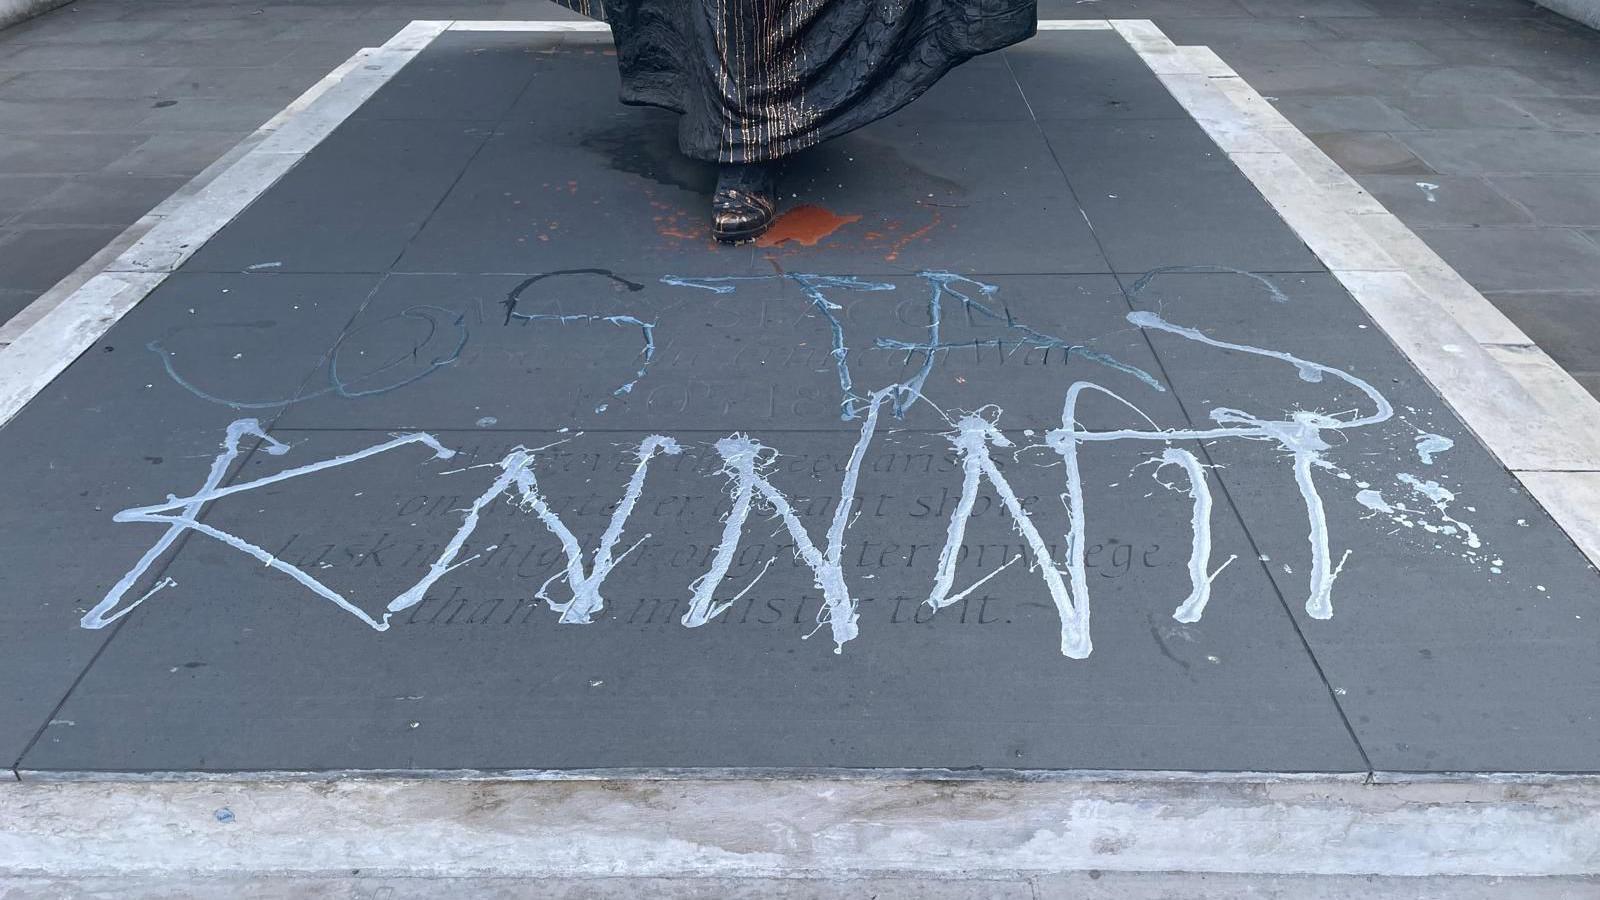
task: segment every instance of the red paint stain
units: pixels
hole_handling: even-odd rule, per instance
[[[860,215],[838,215],[820,206],[807,204],[795,207],[782,214],[756,242],[758,247],[775,247],[791,241],[804,246],[814,246],[843,226],[859,221]]]

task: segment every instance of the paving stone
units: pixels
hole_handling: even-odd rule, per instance
[[[1314,44],[1317,52],[1337,62],[1384,66],[1429,66],[1444,62],[1441,58],[1417,42],[1399,39],[1349,41],[1345,40],[1319,41]]]
[[[1530,212],[1534,220],[1544,224],[1563,226],[1600,227],[1600,176],[1503,176],[1489,179],[1489,183],[1499,192],[1520,204]]]
[[[505,506],[491,518],[507,565],[462,569],[449,591],[411,609],[385,634],[327,619],[331,606],[283,591],[263,570],[214,540],[188,548],[168,570],[179,585],[227,582],[234,602],[219,606],[211,590],[167,591],[126,624],[58,715],[77,724],[34,746],[27,768],[215,768],[454,767],[466,751],[480,768],[744,766],[986,766],[1240,769],[1251,757],[1242,745],[1270,746],[1299,770],[1348,771],[1361,763],[1281,608],[1261,591],[1260,569],[1238,574],[1252,589],[1191,637],[1167,629],[1128,577],[1100,577],[1099,639],[1122,652],[1101,654],[1074,672],[1078,691],[1059,691],[1052,607],[1031,602],[1037,591],[1019,568],[998,576],[990,603],[915,622],[909,615],[912,577],[900,574],[910,542],[940,541],[946,523],[930,514],[914,525],[892,510],[940,503],[926,476],[889,476],[862,483],[895,522],[895,536],[857,531],[850,577],[878,574],[884,587],[862,590],[861,642],[835,655],[825,633],[805,642],[815,608],[799,609],[812,576],[782,559],[727,619],[693,630],[680,625],[679,583],[694,579],[702,539],[713,539],[719,526],[709,518],[667,525],[680,536],[634,555],[607,580],[611,601],[601,618],[588,627],[561,627],[523,598],[526,577],[543,569],[530,519]],[[361,562],[402,536],[386,525],[401,498],[444,488],[442,467],[414,456],[381,458],[339,484],[340,509],[309,523],[293,511],[314,499],[307,484],[215,514],[218,528],[248,531],[336,583],[377,592],[396,586],[412,566],[399,553],[383,560],[394,579]],[[849,433],[783,435],[784,458],[807,467],[849,451]],[[1135,538],[1118,531],[1110,499],[1092,541],[1135,540],[1138,558],[1183,537],[1145,528]],[[372,433],[286,433],[302,451],[345,452],[372,444]],[[1012,675],[1003,694],[978,679],[954,679],[932,699],[924,689],[937,672],[984,670],[1001,658]],[[704,475],[660,467],[651,473],[658,496],[704,496]],[[502,432],[462,436],[489,456],[518,443],[538,447],[556,434]],[[559,461],[542,474],[567,519],[588,534],[595,517],[577,517]],[[473,696],[517,696],[525,714],[488,724]],[[157,685],[167,700],[128,724],[125,697]],[[406,512],[405,542],[445,523]],[[790,492],[812,491],[833,479],[778,475]],[[628,439],[615,433],[568,445],[581,454]],[[707,681],[776,687],[770,690],[697,691]],[[252,685],[273,685],[247,704],[218,702]],[[1089,464],[1095,480],[1121,477],[1125,464]],[[1160,582],[1187,575],[1150,554]],[[1227,689],[1238,702],[1217,708],[1197,698]],[[908,433],[881,450],[915,449],[927,441]],[[1004,539],[982,521],[971,532],[974,541]],[[693,719],[696,727],[648,711],[670,707]],[[325,568],[311,562],[329,540],[337,544]],[[274,470],[277,463],[245,464],[246,478]],[[218,653],[221,633],[251,635]],[[606,494],[621,482],[609,473],[594,480]],[[1152,741],[1151,733],[1183,733],[1181,742]],[[1044,645],[1038,654],[1017,651],[1031,637]],[[1128,484],[1129,503],[1146,489]],[[816,691],[819,678],[838,688]]]
[[[1382,102],[1398,111],[1422,129],[1493,129],[1516,128],[1536,129],[1544,127],[1544,123],[1510,100],[1491,96],[1459,95],[1455,96],[1435,95],[1423,96],[1385,95]]]
[[[977,58],[949,72],[915,102],[898,110],[893,116],[895,122],[943,122],[953,120],[975,122],[998,121],[1029,121],[1034,113],[1012,73],[1018,61],[1000,52]]]
[[[1294,17],[1315,16],[1319,18],[1333,18],[1351,16],[1379,16],[1378,9],[1362,0],[1241,0],[1241,4],[1250,14],[1260,17],[1273,17],[1277,16]]]
[[[1326,62],[1314,48],[1319,41],[1307,40],[1260,40],[1240,43],[1215,45],[1210,48],[1220,57],[1231,65],[1284,66],[1305,65],[1312,62]]]
[[[22,24],[38,26],[29,28],[11,27],[4,36],[15,40],[6,42],[26,46],[45,44],[84,44],[91,43],[124,44],[166,38],[173,35],[173,28],[167,23],[157,22],[107,21],[53,21],[34,19]]]
[[[319,77],[347,60],[358,48],[357,42],[335,40],[333,41],[303,41],[297,42],[294,50],[275,68],[293,71],[307,71],[316,73]]]
[[[1543,87],[1536,95],[1600,96],[1600,69],[1593,67],[1582,67],[1568,65],[1553,67],[1520,67],[1519,71],[1528,80]]]
[[[1590,135],[1574,133],[1477,129],[1461,129],[1411,133],[1397,133],[1394,137],[1409,147],[1434,170],[1449,174],[1587,174],[1600,173],[1600,144]]]
[[[1394,75],[1377,68],[1360,64],[1312,63],[1293,65],[1256,65],[1241,61],[1233,67],[1245,80],[1261,94],[1273,96],[1295,94],[1326,94],[1341,95],[1375,93],[1394,82]]]
[[[125,226],[110,227],[0,228],[0,287],[11,289],[40,290],[48,289],[113,239]]]
[[[1600,132],[1600,97],[1562,97],[1558,98],[1518,98],[1515,102],[1518,107],[1531,113],[1548,128],[1561,131]]]
[[[1187,118],[1187,113],[1161,84],[1150,77],[1148,68],[1118,35],[1107,33],[1067,33],[1048,33],[1007,51],[1004,56],[1027,102],[1021,106],[1025,118],[1029,109],[1039,121],[1068,120],[1104,120],[1126,118]],[[926,118],[932,105],[913,104],[908,110]],[[1002,98],[994,107],[1007,110],[1000,87],[990,90]],[[1072,85],[1072,89],[1062,90],[1063,84]]]
[[[26,71],[0,86],[0,98],[33,102],[77,99],[90,100],[157,98],[185,75],[185,69],[152,66],[126,69],[85,69],[59,68]]]
[[[229,100],[185,97],[181,99],[167,98],[168,105],[146,109],[134,126],[138,130],[162,133],[252,131],[273,117],[284,105],[278,101],[233,99]]]
[[[1450,264],[1481,290],[1500,291],[1554,290],[1585,290],[1600,282],[1600,248],[1577,232],[1563,229],[1529,229],[1486,227],[1474,229],[1418,229],[1418,234]]]
[[[7,65],[30,70],[73,69],[118,70],[154,67],[175,68],[207,66],[253,67],[271,65],[280,61],[294,49],[293,43],[263,40],[257,34],[245,39],[228,39],[217,37],[196,41],[130,39],[114,43],[99,42],[42,44],[26,48],[8,58]]]
[[[1542,40],[1557,36],[1567,36],[1591,34],[1584,26],[1570,19],[1525,5],[1526,16],[1480,20],[1465,16],[1455,23],[1458,29],[1476,38],[1508,40]]]
[[[7,145],[0,147],[0,156],[8,153],[11,142],[46,133],[84,132],[115,132],[132,130],[148,111],[150,100],[146,98],[127,98],[115,100],[87,99],[20,100],[0,99],[0,124],[7,136]]]
[[[1330,39],[1336,36],[1316,22],[1302,18],[1259,18],[1249,17],[1176,18],[1160,23],[1163,30],[1173,42],[1181,45],[1196,44],[1221,47],[1243,44],[1255,41],[1290,41]]]
[[[1590,64],[1597,43],[1591,39],[1562,37],[1555,40],[1523,41],[1509,40],[1501,36],[1493,39],[1463,39],[1424,40],[1419,43],[1440,62],[1454,65],[1473,64],[1504,66],[1552,67]]]
[[[1600,320],[1600,294],[1592,291],[1570,292],[1492,292],[1486,295],[1501,311],[1505,313],[1563,368],[1577,375],[1600,375],[1600,347],[1592,338],[1594,323]]]
[[[1432,67],[1415,71],[1409,81],[1409,92],[1419,95],[1487,95],[1511,97],[1550,95],[1557,92],[1552,86],[1519,70],[1503,66],[1464,66]]]
[[[335,332],[359,306],[374,279],[322,277],[314,285],[288,276],[173,276],[51,384],[50,396],[37,398],[6,426],[0,461],[11,474],[13,499],[0,514],[5,531],[35,533],[40,543],[30,551],[38,567],[30,590],[10,592],[0,606],[0,621],[9,634],[28,634],[27,640],[11,642],[0,658],[0,675],[13,687],[31,681],[33,689],[0,691],[0,756],[14,763],[111,631],[82,629],[76,622],[159,537],[160,526],[126,528],[110,521],[114,511],[148,501],[127,489],[145,479],[188,480],[177,472],[218,454],[223,424],[239,415],[269,416],[271,411],[236,411],[205,400],[175,385],[147,344],[155,340],[170,353],[174,371],[202,378],[205,386],[220,393],[270,398],[275,391],[293,392],[329,347],[310,338],[321,330]],[[95,445],[98,451],[71,461],[52,451],[69,441]],[[91,574],[82,563],[84,546],[118,561]],[[159,568],[133,587],[140,594],[159,578]],[[43,503],[55,504],[49,517],[29,515]],[[203,373],[190,368],[204,360],[214,361]],[[222,340],[231,353],[214,352]]]
[[[312,86],[340,62],[353,53],[353,48],[338,59],[319,66],[284,65],[250,69],[219,67],[190,68],[182,71],[179,77],[164,87],[160,95],[162,99],[175,99],[181,102],[194,98],[209,99],[221,98],[251,102],[271,100],[280,108]]]
[[[1405,146],[1386,133],[1357,132],[1313,134],[1312,139],[1335,163],[1351,174],[1405,174],[1428,175],[1434,172]]]
[[[1411,225],[1436,225],[1469,226],[1528,223],[1533,219],[1519,207],[1507,200],[1482,180],[1468,177],[1434,175],[1427,177],[1379,175],[1362,175],[1359,182],[1389,210]]]
[[[308,36],[293,33],[294,29],[305,24],[333,26],[339,23],[322,22],[297,24],[291,21],[265,18],[252,12],[233,19],[221,19],[213,18],[196,21],[165,21],[148,23],[166,28],[167,39],[179,41],[199,41],[245,39],[264,41],[295,41],[304,39]]]
[[[59,188],[66,183],[64,178],[57,176],[23,175],[0,175],[0,225],[8,222],[32,207],[41,199]]]
[[[32,136],[6,135],[0,142],[0,168],[9,173],[44,174],[72,174],[98,171],[135,148],[148,139],[148,135],[137,133],[102,133],[98,134],[36,134]]]
[[[1079,273],[1111,270],[1087,224],[1062,216],[1064,210],[1077,208],[1067,180],[1033,122],[993,122],[980,132],[954,123],[884,121],[796,156],[782,170],[782,211],[807,202],[842,215],[863,217],[813,246],[797,241],[757,249],[757,265],[765,271],[775,264],[789,271],[894,273],[945,267],[955,271],[1048,272]],[[979,256],[972,247],[971,234],[1012,233],[1014,239]],[[698,197],[687,201],[695,222],[705,200]],[[900,171],[903,177],[892,183],[874,173]]]
[[[1383,100],[1374,97],[1298,95],[1280,98],[1272,104],[1302,131],[1308,133],[1347,131],[1374,131],[1378,132],[1413,130],[1419,127]]]
[[[172,175],[193,176],[237,144],[249,133],[244,131],[196,131],[155,134],[134,149],[106,166],[105,172],[116,175]]]
[[[487,123],[417,120],[352,120],[343,125],[319,145],[318,153],[299,164],[253,205],[264,213],[226,230],[195,253],[187,268],[202,271],[242,271],[256,264],[272,262],[283,272],[324,271],[382,272],[392,265],[435,209],[490,132]]]
[[[0,321],[8,320],[19,312],[36,299],[42,291],[28,290],[0,289]]]
[[[1533,720],[1552,690],[1574,658],[1600,669],[1600,661],[1581,649],[1579,633],[1600,632],[1592,612],[1594,572],[1579,554],[1550,555],[1547,547],[1563,540],[1541,508],[1432,396],[1432,390],[1410,370],[1376,366],[1393,352],[1386,338],[1360,314],[1332,300],[1341,290],[1328,275],[1275,279],[1289,300],[1277,304],[1241,275],[1173,274],[1155,278],[1135,302],[1178,324],[1205,320],[1207,334],[1273,348],[1336,367],[1366,381],[1398,411],[1394,425],[1344,429],[1329,459],[1349,477],[1325,470],[1314,474],[1326,512],[1332,565],[1347,547],[1352,552],[1331,591],[1332,619],[1303,618],[1309,590],[1306,515],[1286,456],[1270,443],[1221,440],[1207,449],[1268,570],[1292,611],[1374,769],[1394,771],[1504,771],[1533,767],[1551,771],[1593,767],[1591,746],[1600,736],[1600,717],[1559,717],[1558,733]],[[1153,335],[1153,347],[1173,376],[1174,392],[1197,420],[1214,408],[1341,410],[1344,417],[1375,414],[1376,404],[1353,386],[1329,375],[1310,383],[1272,373],[1285,364],[1272,358],[1227,356],[1169,334]],[[1475,538],[1428,531],[1415,522],[1439,513],[1402,475],[1454,492],[1446,509],[1473,528]],[[1357,501],[1359,488],[1418,512],[1409,528]],[[1414,445],[1423,432],[1453,439],[1454,448],[1424,464]],[[1513,669],[1484,670],[1486,656],[1517,660]],[[1418,551],[1431,561],[1422,567],[1401,562]],[[1460,587],[1441,591],[1445,577]],[[1540,734],[1537,750],[1527,735]]]
[[[1098,0],[1093,4],[1081,4],[1073,0],[1042,0],[1039,5],[1039,18],[1155,18],[1166,19],[1210,17],[1241,17],[1249,15],[1237,0],[1112,0]]]
[[[1462,38],[1467,35],[1453,24],[1453,17],[1436,15],[1409,17],[1402,17],[1386,3],[1385,15],[1378,17],[1348,17],[1312,18],[1315,24],[1338,38],[1353,40],[1380,40],[1384,41],[1405,40],[1414,41],[1430,39]]]
[[[352,46],[379,46],[391,38],[412,20],[394,16],[380,19],[361,18],[346,20],[303,22],[292,24],[280,32],[274,39],[295,42],[347,43]]]
[[[17,224],[42,225],[126,225],[143,215],[182,186],[187,178],[171,176],[139,176],[106,175],[102,176],[81,176],[73,179],[31,210],[22,213],[12,221]]]
[[[801,283],[773,276],[729,282],[727,294],[664,281],[664,274],[579,271],[554,273],[522,288],[523,276],[392,275],[350,324],[324,381],[331,384],[332,366],[364,392],[357,398],[324,391],[292,405],[278,422],[284,427],[388,429],[439,427],[475,431],[486,416],[495,428],[544,428],[556,418],[575,431],[606,432],[626,427],[664,433],[673,429],[714,430],[735,419],[747,428],[858,432],[859,420],[842,420],[841,370],[861,394],[915,377],[926,359],[879,346],[882,340],[916,341],[927,335],[936,289],[942,301],[941,342],[957,347],[924,381],[953,408],[978,408],[1016,378],[1092,377],[1118,391],[1148,389],[1137,375],[1089,358],[1091,351],[1149,372],[1154,363],[1140,337],[1127,329],[1122,295],[1111,275],[977,277],[995,289],[986,302],[976,285],[956,281],[946,294],[937,281],[917,276],[871,276],[868,290],[824,281],[816,292],[836,307],[846,353],[842,368],[835,359],[830,324]],[[1052,390],[1009,401],[1005,413],[1012,428],[1048,429],[1059,421],[1061,398]],[[569,385],[538,405],[509,394],[456,403],[479,380]],[[398,346],[409,363],[361,380],[363,361],[395,359]],[[1027,328],[1083,349],[1063,354],[1063,345],[1020,347]],[[632,319],[653,323],[654,356],[645,357],[645,335]],[[993,315],[973,313],[955,292],[988,304]],[[515,311],[532,319],[507,316],[506,300],[516,299]],[[447,407],[422,419],[418,411]]]
[[[431,51],[405,66],[356,113],[358,119],[443,119],[497,121],[506,114],[541,68],[548,68],[551,53],[561,45],[561,35],[461,32],[442,35],[429,47]]]
[[[1164,265],[1221,265],[1260,271],[1305,271],[1318,266],[1315,259],[1202,131],[1191,122],[1149,121],[1119,124],[1101,129],[1081,129],[1073,123],[1044,123],[1044,130],[1115,271],[1140,272]],[[1227,221],[1225,229],[1207,228],[1200,221]]]

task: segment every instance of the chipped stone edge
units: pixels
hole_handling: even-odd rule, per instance
[[[1523,484],[1595,566],[1600,561],[1600,465],[1600,403],[1544,351],[1206,46],[1177,46],[1150,20],[1116,19],[1109,22],[1185,108],[1496,458]]]
[[[210,238],[278,180],[432,40],[451,26],[451,21],[413,21],[380,47],[359,50],[252,133],[0,328],[0,427],[9,422],[26,404]]]

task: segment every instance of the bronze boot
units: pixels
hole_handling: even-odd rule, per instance
[[[775,218],[776,206],[775,180],[770,166],[762,164],[729,164],[720,166],[717,186],[712,201],[712,230],[716,240],[728,243],[740,243],[756,239],[769,228]]]

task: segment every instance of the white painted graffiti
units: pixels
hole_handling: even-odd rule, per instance
[[[1086,529],[1088,521],[1080,456],[1086,444],[1154,444],[1144,461],[1162,486],[1188,495],[1190,514],[1189,591],[1171,613],[1181,623],[1199,622],[1211,599],[1213,585],[1237,555],[1213,565],[1211,467],[1181,442],[1268,441],[1283,453],[1304,509],[1310,564],[1304,609],[1314,619],[1332,617],[1334,587],[1350,552],[1335,557],[1317,472],[1343,473],[1327,457],[1331,436],[1385,422],[1395,414],[1392,405],[1372,384],[1348,372],[1284,352],[1215,338],[1195,328],[1171,323],[1153,311],[1134,311],[1125,320],[1148,335],[1164,335],[1210,349],[1283,363],[1304,382],[1341,381],[1363,396],[1365,408],[1334,414],[1298,409],[1273,419],[1222,405],[1209,410],[1209,427],[1164,428],[1134,402],[1095,381],[1075,381],[1065,391],[1059,427],[1045,434],[1043,447],[1059,458],[1067,529],[1059,560],[991,452],[1016,449],[1003,430],[998,406],[950,415],[927,403],[952,426],[946,436],[963,478],[925,603],[934,611],[955,604],[1020,559],[1039,577],[1058,614],[1060,653],[1079,660],[1092,653]],[[222,446],[201,486],[190,495],[118,512],[114,521],[165,524],[163,535],[80,621],[86,629],[110,625],[174,582],[165,577],[136,597],[132,593],[186,532],[196,532],[253,557],[380,632],[389,628],[391,615],[417,605],[437,582],[476,557],[463,556],[486,508],[503,499],[533,513],[558,542],[565,560],[535,593],[564,624],[591,624],[605,608],[604,583],[620,562],[653,536],[646,533],[618,552],[655,458],[680,454],[684,446],[674,437],[651,433],[634,448],[632,475],[591,553],[540,489],[536,469],[544,448],[515,447],[491,465],[496,477],[461,513],[460,523],[418,581],[393,598],[376,617],[308,572],[239,537],[201,520],[208,503],[418,445],[440,461],[456,455],[430,433],[403,434],[361,450],[224,486],[249,438],[274,457],[290,450],[252,418],[229,424]],[[860,634],[858,601],[846,578],[844,548],[856,508],[857,486],[885,411],[899,417],[921,400],[934,359],[956,346],[941,343],[939,305],[948,297],[979,307],[977,315],[999,316],[981,300],[993,296],[994,287],[946,273],[922,273],[932,288],[929,337],[919,342],[879,339],[873,347],[926,357],[911,377],[864,394],[855,391],[843,329],[825,290],[888,290],[888,286],[846,278],[792,276],[830,327],[844,419],[861,421],[827,529],[818,543],[771,474],[780,452],[745,433],[731,433],[713,443],[731,502],[707,570],[686,586],[690,598],[680,624],[694,629],[717,619],[761,579],[773,559],[730,601],[715,598],[732,567],[753,511],[765,510],[788,532],[796,560],[809,570],[822,599],[815,623],[830,632],[836,653]],[[961,590],[955,586],[959,553],[983,482],[994,492],[1026,549]],[[1165,388],[1138,368],[1006,319],[1018,342],[1074,353],[1161,391]],[[1405,475],[1399,480],[1430,502],[1447,530],[1478,546],[1477,534],[1446,510],[1455,496],[1436,482]],[[1080,408],[1091,397],[1144,422],[1139,428],[1084,428]],[[649,364],[655,326],[635,317],[579,317],[565,319],[641,328]],[[719,292],[733,291],[739,279],[669,279],[672,284]],[[1427,464],[1451,446],[1448,440],[1432,434],[1418,438],[1416,450]],[[1364,484],[1357,501],[1370,510],[1396,515],[1396,509]],[[551,585],[564,578],[565,598],[550,596]],[[1182,471],[1184,484],[1164,481],[1163,472]],[[538,321],[516,311],[514,291],[506,316]]]

